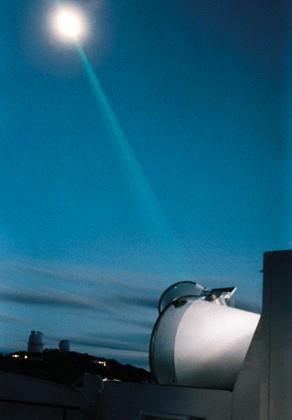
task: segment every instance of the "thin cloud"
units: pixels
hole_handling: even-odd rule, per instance
[[[121,270],[114,270],[101,267],[82,264],[69,264],[50,261],[38,260],[28,260],[19,260],[5,261],[0,263],[0,267],[6,269],[22,274],[35,275],[46,280],[49,278],[56,281],[77,282],[93,285],[112,285],[131,290],[145,291],[150,293],[159,294],[164,289],[148,285],[153,281],[156,283],[162,283],[162,279],[153,275],[149,275]],[[144,282],[140,285],[137,281]]]
[[[148,345],[151,336],[150,332],[127,332],[127,338],[126,342],[129,343],[137,343],[141,344],[142,343]],[[88,337],[97,340],[101,339],[106,341],[110,340],[111,342],[113,339],[121,342],[125,342],[125,334],[120,332],[115,332],[113,338],[113,334],[105,333],[98,334],[96,332],[88,334]]]
[[[25,324],[29,321],[22,318],[8,315],[4,314],[0,314],[0,322],[7,323],[14,323]]]
[[[37,291],[30,289],[22,289],[4,288],[0,288],[0,297],[3,301],[21,304],[30,305],[57,307],[80,309],[103,310],[112,311],[108,306],[103,306],[100,302],[96,302],[96,299],[82,297],[68,293],[61,292],[45,291]]]
[[[147,350],[147,346],[143,345],[143,343],[134,343],[129,341],[125,341],[113,339],[103,339],[81,338],[70,338],[70,343],[81,346],[89,347],[98,349],[121,350],[129,351],[144,352]]]
[[[158,298],[154,298],[146,296],[131,296],[119,295],[115,295],[110,299],[118,301],[119,303],[123,303],[127,305],[133,306],[137,306],[145,308],[156,309],[158,305]]]
[[[111,319],[115,319],[119,321],[141,326],[146,328],[150,328],[154,325],[152,320],[133,318],[129,317],[129,305],[133,305],[143,307],[143,302],[151,308],[154,303],[150,298],[133,297],[129,297],[122,295],[116,295],[113,297],[103,297],[95,295],[87,296],[81,296],[76,294],[64,292],[48,290],[37,291],[37,290],[26,288],[18,289],[6,287],[2,287],[0,290],[0,298],[4,301],[19,304],[41,306],[76,309],[83,309],[108,313],[111,317]],[[117,303],[121,305],[115,305],[112,303]]]
[[[7,287],[0,288],[0,296],[3,301],[17,303],[32,305],[43,305],[57,307],[68,307],[72,308],[101,310],[113,313],[120,312],[122,307],[117,304],[121,304],[124,306],[130,306],[134,305],[138,307],[142,307],[146,306],[152,309],[152,308],[157,306],[157,300],[145,296],[124,296],[126,295],[103,296],[91,295],[91,297],[77,295],[75,294],[50,290],[39,290],[20,288],[16,289]]]
[[[117,332],[109,333],[111,332],[102,332],[98,333],[94,332],[81,336],[72,336],[67,337],[71,344],[79,346],[89,347],[99,349],[123,350],[128,351],[146,352],[148,349],[150,338],[150,332],[127,332],[127,336],[125,339],[125,334]],[[45,337],[47,341],[52,344],[56,344],[59,342],[60,338],[56,336],[49,335]]]
[[[144,328],[147,330],[152,329],[154,325],[154,321],[150,319],[140,319],[134,318],[136,319],[126,319],[125,322],[132,324],[130,325],[135,325],[135,326]]]
[[[155,319],[141,318],[137,318],[139,317],[132,318],[128,316],[127,312],[126,315],[123,319],[121,316],[117,317],[112,317],[111,319],[120,323],[122,323],[136,327],[137,327],[143,331],[147,331],[152,330],[153,327],[155,322]]]

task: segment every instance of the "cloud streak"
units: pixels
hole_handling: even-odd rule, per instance
[[[11,323],[24,324],[28,323],[28,321],[22,318],[18,317],[16,317],[4,314],[0,314],[0,322],[7,323]]]
[[[76,345],[90,347],[98,349],[117,350],[134,351],[143,353],[147,351],[147,347],[142,343],[134,343],[129,340],[129,341],[113,339],[105,339],[99,338],[95,339],[91,338],[83,338],[71,338],[69,339],[71,343]]]
[[[162,279],[155,276],[120,270],[114,270],[97,266],[82,264],[69,264],[50,261],[28,259],[26,260],[13,260],[0,262],[0,268],[20,274],[26,274],[32,276],[37,276],[38,280],[42,279],[44,280],[61,281],[91,285],[95,286],[106,285],[113,285],[128,290],[135,290],[141,292],[146,292],[158,294],[164,289],[148,285],[153,281],[156,283],[162,283]]]
[[[112,299],[118,302],[123,303],[130,306],[137,306],[145,308],[156,309],[157,309],[158,305],[158,300],[156,297],[142,296],[132,296],[126,295],[128,296],[122,295],[113,295]]]
[[[135,326],[148,330],[153,327],[154,321],[146,317],[140,318],[137,313],[135,317],[129,307],[133,304],[132,300],[137,298],[128,298],[124,296],[117,296],[113,299],[96,296],[84,296],[72,293],[47,290],[38,290],[26,288],[17,288],[2,287],[0,290],[0,298],[3,302],[7,302],[21,305],[32,306],[43,306],[53,308],[71,309],[78,311],[88,311],[101,313],[109,315],[109,319]],[[137,301],[136,306],[138,307],[141,302]]]
[[[6,288],[0,288],[0,298],[4,301],[14,303],[29,305],[56,307],[79,309],[84,309],[108,311],[111,312],[111,309],[107,306],[103,305],[94,298],[89,298],[71,294],[71,293],[47,291],[38,291],[31,289],[17,289],[4,287]]]

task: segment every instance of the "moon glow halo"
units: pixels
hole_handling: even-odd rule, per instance
[[[54,34],[61,40],[66,43],[78,42],[84,39],[88,33],[88,23],[85,14],[78,8],[74,6],[68,5],[62,5],[64,6],[59,6],[52,12],[50,21],[51,25],[51,29]]]

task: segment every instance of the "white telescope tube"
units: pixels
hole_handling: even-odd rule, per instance
[[[193,297],[182,298],[168,305],[160,315],[153,329],[150,347],[150,363],[152,372],[159,384],[172,384],[204,388],[221,389],[232,389],[248,349],[259,320],[260,316],[257,314],[203,300]]]

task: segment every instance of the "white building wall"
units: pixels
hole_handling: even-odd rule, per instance
[[[292,420],[292,252],[285,253],[266,254],[265,275],[267,286],[266,295],[266,299],[269,299],[269,327],[268,344],[270,349],[268,387],[269,398],[268,415],[268,420],[280,419],[283,420]]]
[[[259,325],[236,384],[233,395],[233,420],[292,420],[292,414],[292,251],[287,251],[266,253],[264,261],[264,276],[263,309]]]
[[[219,391],[198,389],[178,386],[167,386],[127,383],[106,383],[104,388],[103,397],[103,420],[133,420],[137,419],[140,412],[150,412],[197,417],[208,420],[231,420],[231,406],[232,394],[228,391]]]
[[[69,386],[57,384],[50,382],[27,376],[4,372],[0,372],[0,420],[80,420],[80,414],[81,393]]]

